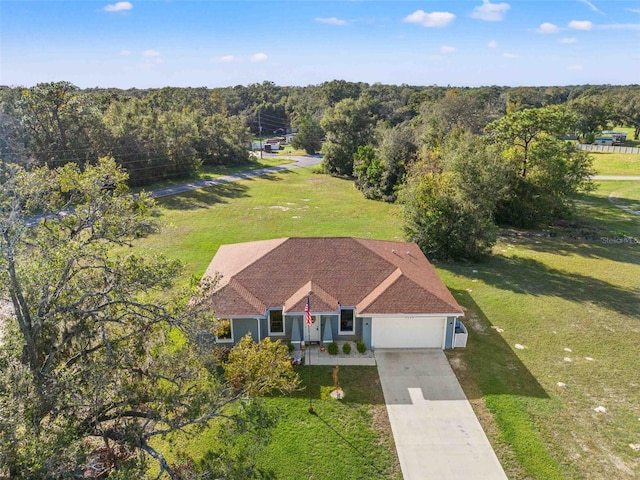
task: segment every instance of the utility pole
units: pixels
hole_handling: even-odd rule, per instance
[[[259,128],[260,148],[260,157],[262,160],[263,156],[263,152],[262,135],[262,128],[260,115],[260,111],[258,111],[258,118]]]

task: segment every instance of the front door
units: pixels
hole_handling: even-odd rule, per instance
[[[310,326],[304,323],[304,337],[306,342],[311,343],[320,343],[320,320],[319,316],[313,315],[312,318],[312,323]]]

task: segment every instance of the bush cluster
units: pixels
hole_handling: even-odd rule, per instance
[[[356,343],[356,347],[357,351],[361,354],[364,354],[366,351],[366,346],[364,342],[360,340],[359,339]]]
[[[351,344],[348,342],[347,342],[343,344],[342,350],[345,355],[349,355],[351,352],[351,348],[352,350]]]
[[[339,348],[336,342],[334,341],[330,343],[329,343],[327,347],[327,350],[329,354],[333,355],[337,355],[339,350]]]

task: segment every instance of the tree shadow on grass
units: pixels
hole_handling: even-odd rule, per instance
[[[467,320],[465,324],[469,332],[467,347],[463,349],[457,349],[446,351],[447,356],[464,388],[467,398],[472,399],[481,398],[487,395],[511,395],[542,398],[549,398],[547,393],[498,332],[491,327],[491,323],[484,313],[466,290],[451,290],[457,301],[467,309],[466,314]],[[469,383],[465,380],[469,375],[478,388],[469,388]],[[465,364],[462,368],[456,359],[462,359]]]
[[[205,208],[215,204],[226,203],[230,200],[249,196],[248,193],[249,187],[243,184],[236,182],[230,182],[204,188],[201,188],[184,193],[169,196],[158,199],[158,203],[161,207],[174,210],[191,210],[199,208]]]
[[[351,441],[333,426],[320,414],[313,411],[313,415],[321,421],[326,426],[328,431],[332,433],[344,446],[349,448],[362,458],[363,462],[373,471],[368,473],[368,478],[374,478],[377,476],[383,479],[387,478],[387,474],[377,466],[374,461],[375,459],[370,458],[372,452],[368,451],[362,451]],[[375,475],[372,477],[369,475]]]
[[[376,366],[340,366],[338,375],[340,387],[345,391],[345,398],[341,402],[345,404],[354,403],[376,405],[384,405],[385,401]],[[294,367],[301,380],[301,389],[294,392],[289,396],[296,398],[309,398],[309,384],[311,389],[311,402],[327,397],[328,392],[333,388],[333,371],[335,367],[323,365],[305,365],[305,366]]]
[[[503,241],[516,245],[521,245],[533,251],[565,256],[577,255],[585,258],[602,259],[631,264],[640,264],[640,238],[632,238],[620,235],[614,235],[603,233],[597,236],[591,236],[584,238],[574,238],[570,236],[554,235],[537,239],[533,242],[531,238],[517,237],[504,237]]]
[[[248,182],[259,179],[276,182],[285,180],[282,176],[286,174],[291,174],[291,170],[281,170],[271,173],[266,173],[255,177],[255,172],[248,172],[237,174],[237,178],[233,180],[227,180],[213,179],[212,182],[220,182],[212,185],[202,185],[198,182],[194,182],[169,188],[193,187],[193,190],[183,191],[176,191],[176,193],[165,196],[160,196],[158,199],[159,204],[169,209],[188,209],[203,208],[218,203],[225,203],[230,199],[251,196],[247,193],[250,187],[243,183],[238,183],[239,181]]]
[[[625,289],[593,277],[568,272],[550,267],[534,259],[515,256],[507,257],[494,255],[478,277],[484,282],[500,289],[538,297],[558,297],[575,302],[583,303],[587,302],[616,312],[620,314],[640,318],[640,297],[637,292]]]

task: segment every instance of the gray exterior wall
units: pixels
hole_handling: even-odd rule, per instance
[[[372,325],[372,319],[369,317],[363,317],[359,318],[362,332],[361,337],[362,341],[366,344],[367,349],[371,349]]]
[[[300,329],[300,325],[302,324],[302,315],[294,315],[292,316],[285,316],[285,337],[287,342],[292,339],[292,331],[295,324],[299,330],[300,338],[303,338],[303,333]],[[276,338],[283,338],[281,337],[273,337]]]
[[[331,328],[333,340],[342,342],[347,341],[355,342],[360,339],[365,343],[367,349],[371,349],[372,335],[372,321],[371,317],[355,317],[355,333],[351,335],[339,335],[339,317],[336,315],[321,315],[322,328],[320,334],[321,342],[324,338],[325,328]],[[268,318],[263,318],[259,319],[253,318],[233,318],[233,334],[234,344],[239,342],[245,335],[250,334],[256,342],[268,337]],[[303,322],[303,316],[299,315],[285,316],[285,336],[272,336],[273,340],[279,339],[285,343],[291,341],[293,325],[297,323],[299,329]],[[456,317],[447,317],[445,336],[445,349],[449,349],[453,348]],[[258,330],[258,322],[260,322],[260,330]]]
[[[444,348],[449,349],[453,348],[453,345],[455,329],[456,317],[447,317],[445,337],[445,344]]]
[[[236,318],[232,320],[233,326],[233,335],[234,343],[238,343],[243,337],[249,333],[256,342],[260,340],[258,337],[258,326],[256,318]]]
[[[268,318],[261,318],[260,321],[260,332],[261,336],[260,341],[268,336]]]
[[[324,338],[324,329],[330,325],[332,332],[333,341],[351,341],[355,342],[358,339],[362,338],[363,329],[362,324],[362,319],[358,317],[354,318],[355,328],[354,334],[344,335],[346,334],[339,334],[339,315],[322,315],[321,318],[323,323],[323,329],[321,333],[321,339]]]

